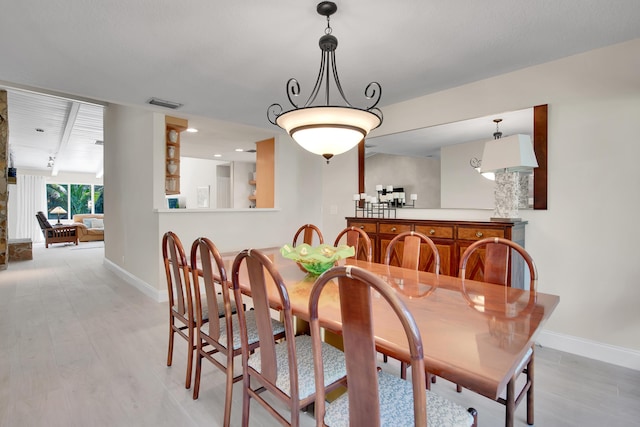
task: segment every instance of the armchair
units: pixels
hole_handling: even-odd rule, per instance
[[[45,215],[41,210],[36,215],[37,220],[45,238],[45,247],[48,248],[49,244],[58,243],[73,243],[78,246],[78,234],[76,226],[59,226],[53,227],[48,221]]]

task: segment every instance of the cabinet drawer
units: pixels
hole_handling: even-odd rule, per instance
[[[358,228],[362,229],[364,231],[369,234],[375,234],[376,232],[376,223],[366,223],[352,222],[348,225]]]
[[[453,239],[453,227],[445,226],[415,225],[415,231],[423,234],[431,238],[442,238]]]
[[[486,238],[490,238],[495,237],[504,238],[506,232],[502,229],[485,228],[477,227],[458,227],[458,239],[465,240],[478,240]]]
[[[402,224],[398,224],[380,223],[379,226],[379,232],[382,234],[397,234],[408,231],[411,231],[412,227],[411,225]]]

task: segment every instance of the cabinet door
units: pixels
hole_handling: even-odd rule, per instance
[[[347,224],[348,228],[352,226],[360,229],[366,232],[371,240],[372,250],[372,262],[379,262],[378,246],[377,237],[377,225],[375,222],[371,222],[361,221],[363,222],[355,221],[348,221]],[[363,257],[357,256],[358,259],[366,259]]]
[[[466,266],[466,278],[472,280],[483,281],[484,277],[484,257],[485,249],[481,248],[475,251],[470,257]],[[459,266],[464,252],[474,241],[458,241],[457,245],[458,249],[457,254],[458,274],[459,272]]]
[[[439,253],[440,259],[440,274],[447,275],[452,275],[452,272],[457,271],[453,264],[454,258],[454,242],[445,240],[441,241],[434,239],[434,243],[435,243]]]

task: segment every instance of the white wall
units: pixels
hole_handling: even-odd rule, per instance
[[[383,154],[376,154],[365,159],[365,192],[370,195],[376,195],[375,185],[403,187],[407,203],[411,203],[409,199],[411,192],[419,195],[415,206],[425,208],[440,208],[441,176],[440,160],[436,158],[413,157]]]
[[[485,140],[442,147],[441,152],[441,208],[494,209],[494,182],[483,177],[470,164],[470,159],[474,157],[478,159],[482,158]]]
[[[640,67],[640,39],[480,81],[383,108],[385,120],[377,135],[386,134],[544,104],[548,104],[548,172],[549,186],[548,211],[521,211],[523,219],[527,220],[526,245],[536,262],[540,274],[539,291],[559,295],[561,302],[552,315],[541,338],[558,348],[640,369],[640,318],[637,307],[640,300],[640,264],[637,259],[640,230],[633,222],[640,209],[640,178],[636,168],[640,155],[640,86],[638,78]],[[327,177],[326,186],[344,185],[352,176],[357,163],[354,157],[348,171]],[[468,216],[490,218],[491,211],[459,211]],[[445,217],[453,217],[456,211],[444,211]],[[428,210],[425,217],[438,216]]]
[[[105,257],[109,263],[125,271],[133,277],[156,288],[160,285],[158,250],[160,246],[160,238],[158,234],[158,218],[153,209],[164,204],[164,115],[141,109],[110,104],[104,110],[104,171],[105,241]]]

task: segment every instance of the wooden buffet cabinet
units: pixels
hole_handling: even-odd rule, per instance
[[[394,219],[347,217],[347,226],[355,226],[364,230],[371,238],[374,262],[382,263],[389,243],[397,234],[407,231],[415,231],[424,234],[433,240],[439,251],[441,266],[441,274],[458,276],[459,264],[462,255],[466,248],[477,240],[489,237],[503,237],[524,246],[526,221],[468,221],[434,220]],[[524,262],[515,256],[510,266],[510,286],[522,288],[524,283]],[[483,280],[483,252],[479,250],[479,255],[470,259],[467,268],[470,279],[477,280]],[[430,251],[424,251],[427,257]]]

